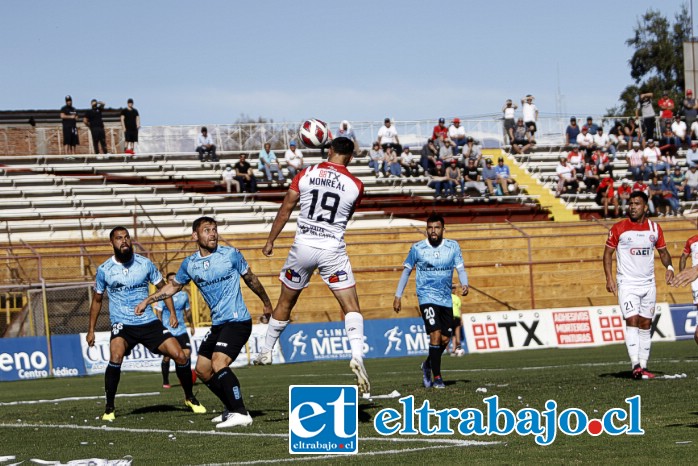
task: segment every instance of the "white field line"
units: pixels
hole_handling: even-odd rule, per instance
[[[69,401],[74,401],[95,400],[104,399],[104,395],[99,395],[97,396],[71,397],[52,399],[30,400],[7,402],[0,402],[0,406],[30,405],[31,404],[57,403]],[[124,398],[129,397],[139,397],[160,395],[160,392],[148,392],[144,393],[118,394],[115,396]]]

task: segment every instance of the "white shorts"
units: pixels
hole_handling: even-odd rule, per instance
[[[691,283],[692,295],[693,299],[693,303],[698,305],[698,279]]]
[[[656,285],[650,285],[643,287],[618,287],[618,295],[619,303],[624,319],[637,315],[650,319],[654,317],[656,301]]]
[[[356,286],[349,258],[346,251],[341,251],[320,249],[294,243],[291,248],[279,278],[289,289],[300,290],[308,286],[312,274],[317,267],[322,278],[331,290],[339,290]]]

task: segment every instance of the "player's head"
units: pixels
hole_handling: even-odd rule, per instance
[[[330,149],[328,153],[328,159],[333,156],[338,158],[341,160],[335,160],[335,162],[341,163],[347,165],[351,159],[354,151],[354,145],[353,141],[348,138],[344,137],[338,137],[334,138],[330,144]]]
[[[199,218],[194,221],[193,226],[192,238],[197,242],[200,249],[204,249],[213,252],[217,248],[218,242],[217,222],[214,218],[205,216]]]
[[[445,222],[444,218],[441,214],[433,213],[428,217],[426,222],[427,236],[429,243],[433,246],[437,246],[442,243]]]
[[[641,191],[635,191],[630,194],[628,204],[628,217],[634,222],[643,221],[647,211],[648,205],[648,195]]]
[[[177,273],[171,272],[166,275],[166,279],[168,283],[172,283],[173,282],[176,275],[176,274]]]
[[[133,251],[131,238],[127,229],[121,226],[117,226],[110,231],[109,238],[113,248],[115,257],[119,263],[129,263],[133,257]]]

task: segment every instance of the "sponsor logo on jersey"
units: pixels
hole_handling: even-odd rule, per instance
[[[300,283],[301,279],[301,277],[295,270],[291,269],[287,269],[285,272],[285,278],[291,282],[294,283]]]
[[[329,279],[329,283],[337,283],[342,282],[348,280],[347,272],[343,271],[338,271],[330,276]]]
[[[653,255],[653,251],[652,248],[631,248],[630,250],[630,254],[636,256],[648,256]]]

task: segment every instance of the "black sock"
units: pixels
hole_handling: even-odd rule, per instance
[[[441,345],[433,345],[429,344],[429,357],[432,373],[434,378],[441,377],[441,359],[442,349]]]
[[[168,360],[168,362],[162,361],[161,364],[161,369],[163,381],[163,385],[169,385],[169,376],[170,364]]]
[[[443,354],[446,349],[447,349],[448,345],[449,344],[442,344],[440,348],[441,348],[440,353]]]
[[[226,397],[224,395],[220,386],[217,382],[217,379],[214,375],[210,380],[203,383],[208,387],[210,391],[220,399],[224,406],[228,409]]]
[[[185,398],[188,400],[193,397],[193,384],[192,377],[190,360],[188,359],[184,365],[175,364],[176,373],[185,394]]]
[[[114,402],[120,378],[121,370],[121,364],[110,361],[107,366],[105,372],[105,381],[106,403],[106,408],[114,408],[116,402]]]
[[[247,414],[241,392],[239,380],[228,366],[215,374],[214,377],[217,381],[223,395],[226,400],[225,404],[230,412],[236,412],[242,414]]]

